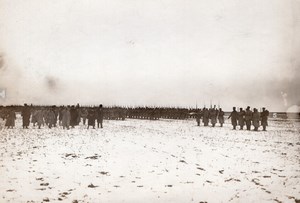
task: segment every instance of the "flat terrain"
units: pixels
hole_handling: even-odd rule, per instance
[[[223,128],[197,127],[195,120],[160,120],[156,121],[142,120],[105,121],[103,129],[87,129],[83,126],[78,126],[74,129],[66,130],[59,128],[50,129],[46,128],[40,130],[31,128],[27,130],[21,129],[21,121],[18,117],[16,129],[0,129],[0,202],[117,202],[210,202],[296,202],[300,197],[300,124],[294,121],[270,121],[267,132],[232,131],[230,125],[226,124]],[[3,128],[3,120],[0,124]]]

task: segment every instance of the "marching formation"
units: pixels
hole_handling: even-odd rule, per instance
[[[35,128],[36,125],[39,129],[43,126],[46,126],[50,128],[60,126],[64,129],[74,128],[76,126],[82,121],[85,126],[87,122],[87,128],[92,127],[95,129],[96,121],[97,121],[97,128],[103,128],[103,107],[100,103],[99,107],[95,107],[87,109],[88,108],[79,108],[79,105],[75,106],[66,106],[59,107],[53,106],[48,108],[42,107],[38,107],[33,109],[26,104],[24,106],[20,111],[21,111],[23,129],[28,129],[31,120],[31,122]],[[5,110],[0,111],[0,115],[2,119],[6,120],[5,125],[8,128],[13,128],[15,125],[16,116],[16,112],[15,107],[10,106],[10,107],[5,108]]]
[[[233,127],[234,131],[238,125],[242,131],[245,125],[247,130],[251,130],[251,126],[253,125],[254,127],[254,131],[258,131],[258,129],[261,125],[263,127],[263,131],[266,131],[266,127],[268,126],[268,122],[269,112],[266,108],[262,108],[262,112],[258,112],[257,108],[253,108],[253,112],[250,108],[250,106],[248,106],[245,111],[241,107],[238,113],[235,106],[227,119],[231,119],[231,123]],[[222,108],[217,109],[215,105],[214,108],[209,108],[211,109],[204,108],[196,113],[196,121],[198,126],[200,126],[201,121],[200,123],[201,117],[204,124],[204,126],[208,126],[210,121],[213,128],[217,123],[217,119],[219,122],[221,127],[223,127],[224,121],[224,116],[225,114]]]
[[[43,125],[51,128],[60,126],[64,129],[74,128],[82,122],[83,125],[87,125],[87,129],[92,128],[103,128],[103,119],[125,120],[125,118],[138,119],[145,119],[156,120],[160,118],[169,119],[181,119],[196,118],[197,125],[200,126],[201,118],[204,126],[209,126],[209,122],[214,128],[219,121],[221,127],[223,127],[225,114],[222,108],[216,108],[216,106],[210,108],[196,109],[170,108],[153,108],[145,107],[129,108],[113,107],[104,109],[101,103],[98,107],[80,107],[79,104],[70,106],[53,106],[43,107],[24,104],[24,106],[18,107],[13,106],[1,107],[0,110],[0,117],[5,120],[5,126],[8,128],[12,128],[15,126],[16,112],[20,112],[22,117],[23,124],[23,128],[27,129],[31,122],[34,127],[36,126],[40,129]],[[236,126],[241,127],[238,129],[243,130],[245,125],[247,130],[251,130],[251,126],[254,125],[254,131],[258,131],[259,126],[263,126],[263,130],[265,131],[268,124],[269,111],[263,108],[261,113],[255,107],[252,111],[249,106],[244,111],[242,107],[237,112],[235,106],[227,119],[230,119],[234,130],[236,130]]]

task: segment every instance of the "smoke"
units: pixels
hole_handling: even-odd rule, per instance
[[[54,93],[58,91],[59,91],[59,79],[52,76],[46,76],[45,80],[46,84],[46,90],[51,91],[49,92]]]

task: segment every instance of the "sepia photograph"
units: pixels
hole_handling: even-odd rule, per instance
[[[103,203],[300,203],[300,0],[91,0],[0,0],[0,203],[35,203],[40,202]]]

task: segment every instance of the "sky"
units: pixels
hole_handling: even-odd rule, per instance
[[[299,88],[300,84],[300,0],[153,0],[149,1],[133,0],[87,0],[83,1],[73,0],[0,0],[0,89],[6,89],[6,99],[0,99],[2,105],[30,103],[37,104],[77,104],[91,105],[95,104],[139,106],[137,105],[164,106],[199,107],[212,104],[220,105],[224,110],[230,110],[232,106],[243,107],[249,106],[258,108],[265,107],[272,111],[285,111],[290,108],[300,106]]]

